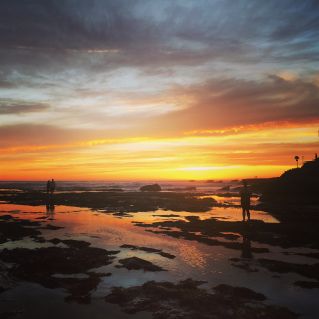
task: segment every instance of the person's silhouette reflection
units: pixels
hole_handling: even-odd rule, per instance
[[[47,219],[52,220],[54,220],[55,206],[53,202],[50,202],[46,204],[46,215]]]
[[[242,235],[242,249],[241,258],[251,259],[253,256],[251,250],[251,233],[250,226],[245,224],[243,228]]]

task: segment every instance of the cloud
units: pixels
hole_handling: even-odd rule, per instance
[[[317,1],[306,1],[291,3],[291,1],[269,1],[261,3],[246,0],[238,1],[180,1],[139,1],[67,0],[63,1],[49,0],[45,1],[35,0],[21,2],[16,0],[3,0],[0,4],[0,45],[7,63],[22,62],[37,65],[56,64],[47,57],[53,56],[61,62],[81,66],[81,62],[95,67],[114,68],[124,65],[144,67],[161,67],[177,65],[193,65],[214,60],[254,63],[266,60],[281,61],[295,59],[314,59],[319,54],[317,45],[319,13]],[[36,54],[38,58],[32,59]]]
[[[0,116],[2,115],[15,114],[20,114],[38,112],[42,112],[47,110],[51,107],[47,104],[43,103],[29,103],[24,101],[8,100],[1,100],[0,98]]]
[[[10,88],[14,88],[15,86],[14,84],[4,80],[0,80],[0,89],[4,89],[2,88],[6,89]]]
[[[314,83],[298,79],[286,80],[273,74],[262,81],[249,81],[237,79],[218,79],[214,78],[204,83],[185,87],[175,87],[169,94],[174,96],[183,96],[185,101],[189,100],[188,107],[153,120],[148,123],[148,128],[159,129],[161,126],[165,132],[177,131],[212,130],[227,129],[240,126],[261,124],[269,122],[276,123],[284,122],[289,123],[300,123],[310,121],[315,121],[319,119],[319,87]]]
[[[5,137],[1,139],[0,144],[0,148],[20,147],[35,146],[60,145],[77,142],[87,139],[99,137],[99,135],[96,131],[76,130],[65,128],[61,128],[54,126],[54,122],[52,125],[44,124],[30,124],[10,125],[6,125],[0,126],[0,136]]]
[[[0,114],[8,116],[19,115],[9,123],[53,123],[57,126],[93,130],[96,126],[106,134],[156,135],[197,130],[211,130],[277,121],[309,121],[317,117],[318,89],[306,77],[313,71],[319,56],[317,43],[319,14],[318,1],[291,2],[286,0],[261,2],[245,0],[238,1],[200,0],[152,1],[86,0],[31,0],[27,1],[3,0],[0,4],[0,77],[0,98],[13,101],[2,103]],[[266,78],[266,73],[280,74],[283,69],[296,75],[289,81],[276,76]],[[28,114],[22,121],[20,114]],[[32,117],[37,112],[43,116]]]

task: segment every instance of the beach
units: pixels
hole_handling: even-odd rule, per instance
[[[0,290],[1,318],[52,318],[58,316],[65,319],[71,314],[81,318],[87,318],[89,314],[95,318],[104,318],[106,314],[118,318],[161,318],[165,316],[191,318],[202,316],[222,316],[226,318],[255,318],[257,312],[266,318],[312,318],[319,314],[317,302],[319,281],[319,240],[314,223],[295,221],[288,222],[258,209],[258,200],[251,212],[252,218],[251,222],[242,222],[241,210],[234,192],[218,192],[212,187],[210,192],[168,191],[157,192],[121,191],[57,191],[48,203],[47,194],[40,190],[1,189],[0,198],[0,247],[1,275]],[[194,306],[190,306],[186,301],[189,294],[193,295]],[[164,291],[171,291],[165,298],[161,297]]]

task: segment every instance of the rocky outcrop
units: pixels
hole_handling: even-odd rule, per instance
[[[140,187],[140,191],[147,192],[145,191],[152,192],[156,192],[161,191],[161,186],[158,184],[153,184],[151,185],[147,185]]]
[[[283,173],[279,178],[271,180],[267,183],[264,183],[261,187],[262,196],[261,201],[265,202],[295,204],[319,204],[319,158],[305,163],[302,167],[289,170]]]
[[[178,283],[149,281],[141,286],[136,286],[127,288],[115,287],[104,300],[109,303],[117,304],[127,313],[134,314],[143,311],[148,311],[152,313],[154,319],[170,318],[197,319],[211,318],[240,319],[257,318],[261,319],[278,318],[292,319],[298,316],[285,308],[274,305],[269,305],[263,301],[267,298],[261,294],[244,287],[234,287],[226,285],[220,285],[214,288],[214,293],[198,287],[202,282],[187,279]]]
[[[121,268],[123,267],[128,269],[129,270],[139,270],[141,269],[145,271],[164,271],[164,269],[146,260],[136,257],[128,257],[130,258],[121,259],[120,258],[119,263],[122,264],[116,267]]]

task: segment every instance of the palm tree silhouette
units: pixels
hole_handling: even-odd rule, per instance
[[[297,164],[297,169],[299,166],[299,156],[296,155],[294,158],[295,159]]]

